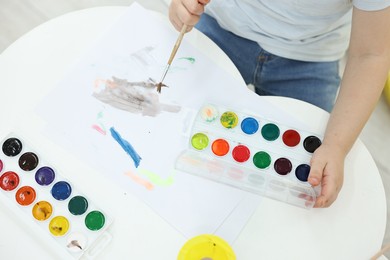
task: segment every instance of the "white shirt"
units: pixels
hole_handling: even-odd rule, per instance
[[[379,10],[390,6],[390,0],[274,0],[213,0],[206,7],[206,12],[217,20],[221,27],[232,32],[237,35],[255,41],[264,49],[269,52],[282,57],[306,61],[334,61],[343,57],[348,46],[351,26],[352,6],[367,11]]]

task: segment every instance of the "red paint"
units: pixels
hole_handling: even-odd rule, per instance
[[[11,191],[15,189],[19,184],[19,178],[18,174],[12,171],[8,171],[1,175],[0,178],[0,188],[7,191]]]
[[[229,150],[229,144],[226,140],[222,139],[217,139],[212,143],[212,147],[211,147],[214,154],[218,156],[223,156],[227,154]]]
[[[20,205],[25,206],[29,205],[34,202],[34,201],[36,197],[36,193],[34,189],[32,187],[28,186],[24,186],[17,190],[17,191],[15,195],[16,200]]]
[[[233,158],[238,162],[244,162],[248,160],[250,156],[250,150],[244,145],[238,145],[233,149],[232,154]]]
[[[300,142],[300,134],[296,131],[291,129],[286,131],[285,131],[282,137],[283,141],[287,146],[292,147],[293,147],[299,144]]]

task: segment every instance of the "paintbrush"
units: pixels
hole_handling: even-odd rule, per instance
[[[162,86],[166,86],[163,83],[163,82],[173,60],[177,52],[182,40],[184,35],[187,30],[187,26],[188,25],[184,24],[179,35],[175,44],[170,55],[168,62],[163,73],[162,77],[160,81],[157,85],[157,92],[161,94],[161,90]]]

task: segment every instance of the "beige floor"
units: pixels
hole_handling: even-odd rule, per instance
[[[0,0],[0,53],[21,36],[40,24],[65,13],[77,10],[96,6],[111,5],[128,5],[135,1],[131,0],[31,0]],[[376,162],[382,177],[388,198],[390,198],[390,165],[387,160],[389,158],[390,144],[390,107],[382,97],[369,121],[361,134],[361,139],[365,144],[371,153]],[[148,8],[165,13],[167,12],[167,3],[170,0],[139,0],[139,3]],[[388,212],[388,223],[384,243],[386,244],[390,243],[390,215]],[[390,210],[390,199],[387,200],[388,207]],[[390,252],[386,256],[390,258]]]

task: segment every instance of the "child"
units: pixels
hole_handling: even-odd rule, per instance
[[[169,10],[169,19],[179,32],[183,24],[189,25],[189,31],[195,25],[221,47],[236,65],[247,84],[254,84],[256,93],[263,95],[280,95],[299,99],[313,104],[331,112],[322,145],[313,153],[308,181],[313,186],[321,185],[322,189],[321,195],[316,200],[315,207],[329,207],[336,199],[343,183],[344,167],[345,158],[374,109],[383,89],[390,66],[390,0],[309,0],[285,1],[251,0],[172,0]],[[348,49],[348,58],[342,79],[340,81],[338,67],[339,61]]]

